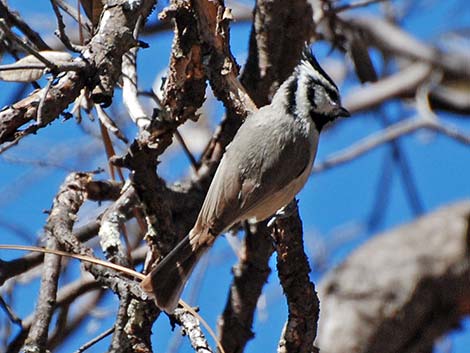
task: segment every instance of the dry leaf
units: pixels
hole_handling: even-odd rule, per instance
[[[28,55],[13,64],[0,66],[0,80],[6,81],[23,82],[30,82],[38,80],[43,74],[46,67],[39,59],[32,55]],[[57,65],[72,61],[73,57],[69,53],[56,51],[41,51],[40,54],[47,59]],[[1,69],[7,67],[10,69],[3,70]]]

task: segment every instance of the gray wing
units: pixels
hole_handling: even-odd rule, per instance
[[[293,133],[292,129],[291,116],[274,122],[269,116],[273,109],[269,106],[262,109],[244,123],[228,148],[216,172],[201,210],[195,227],[200,233],[204,230],[216,235],[222,232],[237,222],[246,219],[245,215],[251,210],[264,202],[273,193],[283,188],[300,175],[309,165],[313,147],[311,138],[305,133]]]

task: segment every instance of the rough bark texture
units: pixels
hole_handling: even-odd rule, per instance
[[[308,353],[312,352],[313,346],[312,345],[317,333],[317,324],[319,316],[319,302],[314,284],[309,279],[310,268],[307,256],[304,251],[302,223],[299,216],[297,207],[295,209],[293,215],[286,219],[281,219],[277,221],[278,230],[274,234],[276,245],[278,274],[288,303],[288,319],[285,325],[278,348],[278,353]]]

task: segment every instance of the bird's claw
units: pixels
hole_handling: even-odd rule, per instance
[[[267,225],[269,227],[273,226],[276,221],[280,219],[284,219],[289,217],[293,215],[297,210],[298,200],[294,198],[291,202],[277,211],[271,218],[268,222]]]

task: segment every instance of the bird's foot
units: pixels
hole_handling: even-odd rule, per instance
[[[277,211],[268,222],[267,225],[269,227],[273,226],[276,221],[280,219],[284,219],[289,217],[296,213],[297,210],[298,200],[294,198],[291,202],[282,208]]]

